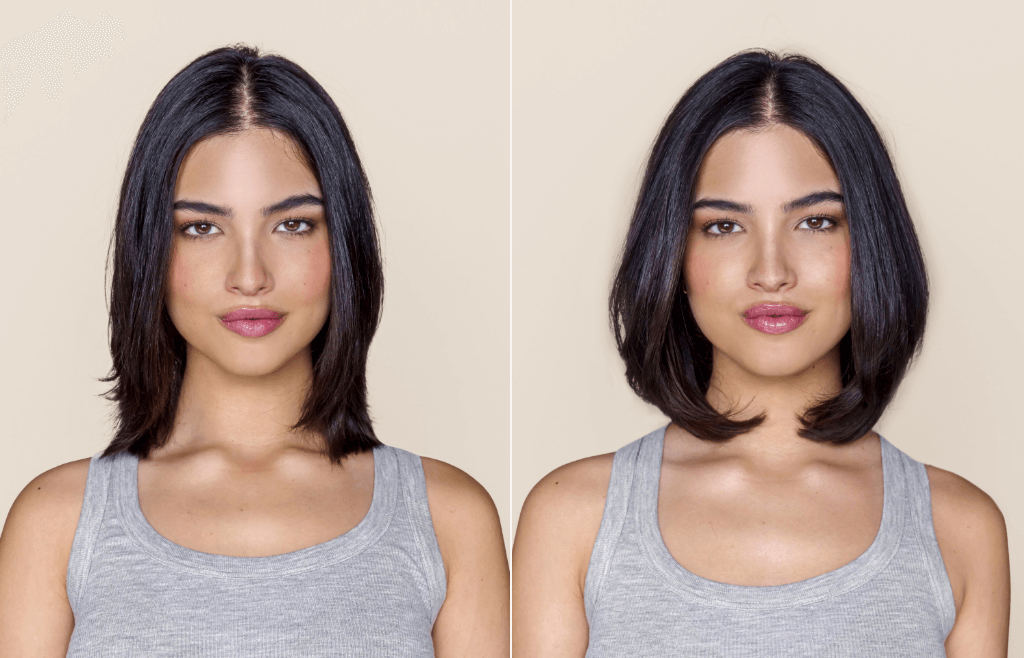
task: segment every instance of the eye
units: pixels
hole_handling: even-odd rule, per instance
[[[703,231],[712,235],[721,236],[741,232],[741,227],[736,222],[724,220],[717,221],[711,222],[704,226]]]
[[[205,222],[192,222],[182,227],[182,232],[189,237],[202,237],[222,232],[220,228],[211,223]]]
[[[798,227],[807,224],[806,229],[807,228],[813,231],[825,231],[834,228],[838,223],[832,218],[821,216],[817,216],[804,219],[798,225]]]
[[[277,225],[274,230],[276,232],[295,233],[297,234],[306,233],[312,230],[313,224],[309,221],[301,219],[288,219]]]

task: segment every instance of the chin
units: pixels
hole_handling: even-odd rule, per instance
[[[802,349],[800,354],[793,354],[783,350],[772,350],[771,352],[747,355],[748,359],[741,357],[735,360],[741,367],[754,375],[761,377],[791,377],[803,373],[819,362],[824,355],[809,355]]]
[[[268,345],[257,346],[219,345],[197,350],[207,363],[207,367],[212,366],[231,376],[253,378],[271,375],[280,371],[290,364],[298,357],[302,350],[282,350],[282,345]]]
[[[214,364],[228,374],[238,377],[256,378],[271,375],[281,370],[289,363],[291,359],[271,358],[250,358],[222,358],[214,360]]]

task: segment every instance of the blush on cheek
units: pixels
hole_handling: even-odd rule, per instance
[[[303,282],[303,291],[308,301],[315,301],[322,297],[328,296],[331,283],[331,260],[329,248],[326,242],[316,245],[308,251],[307,272]]]
[[[835,295],[841,299],[847,299],[851,298],[852,287],[850,261],[850,251],[848,247],[841,250],[837,250],[836,258],[834,261],[832,279]]]
[[[688,294],[692,290],[701,290],[706,287],[711,277],[709,275],[710,266],[707,259],[700,254],[698,250],[693,250],[687,256],[685,270],[686,274],[685,279]]]
[[[176,300],[187,297],[194,288],[192,273],[188,263],[175,251],[171,256],[168,274],[167,289],[168,305],[175,305]]]

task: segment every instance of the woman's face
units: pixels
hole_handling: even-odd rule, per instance
[[[830,164],[803,133],[783,125],[761,130],[739,130],[726,134],[715,143],[703,161],[698,178],[685,256],[685,285],[690,305],[698,326],[714,347],[715,369],[737,367],[753,375],[773,377],[795,375],[812,367],[826,357],[836,359],[839,342],[851,324],[850,241],[839,182]]]
[[[316,178],[289,137],[266,129],[248,129],[236,134],[215,136],[201,141],[190,150],[179,169],[174,198],[172,253],[166,295],[170,319],[188,344],[188,359],[204,358],[230,374],[255,377],[277,371],[297,358],[308,358],[308,346],[326,322],[330,305],[331,257],[321,193]]]

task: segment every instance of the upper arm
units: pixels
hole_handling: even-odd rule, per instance
[[[989,496],[964,478],[938,468],[927,466],[932,498],[932,512],[936,535],[953,591],[957,613],[955,624],[946,641],[946,651],[949,658],[972,657],[1006,657],[1008,648],[1010,591],[1009,558],[1006,525],[999,508]]]
[[[425,474],[429,509],[446,571],[446,597],[434,625],[433,634],[435,653],[438,658],[467,656],[496,657],[509,654],[509,571],[498,513],[492,500],[484,488],[466,473],[443,462],[421,457]]]
[[[84,459],[57,467],[38,476],[23,489],[9,511],[0,540],[0,644],[5,650],[4,655],[41,657],[66,655],[74,622],[66,590],[67,565],[82,504],[90,459]]]
[[[513,550],[513,635],[516,656],[559,656],[580,658],[586,653],[589,633],[584,604],[584,583],[591,553],[600,525],[614,455],[608,454],[577,461],[555,470],[540,481],[529,494],[522,510]]]

